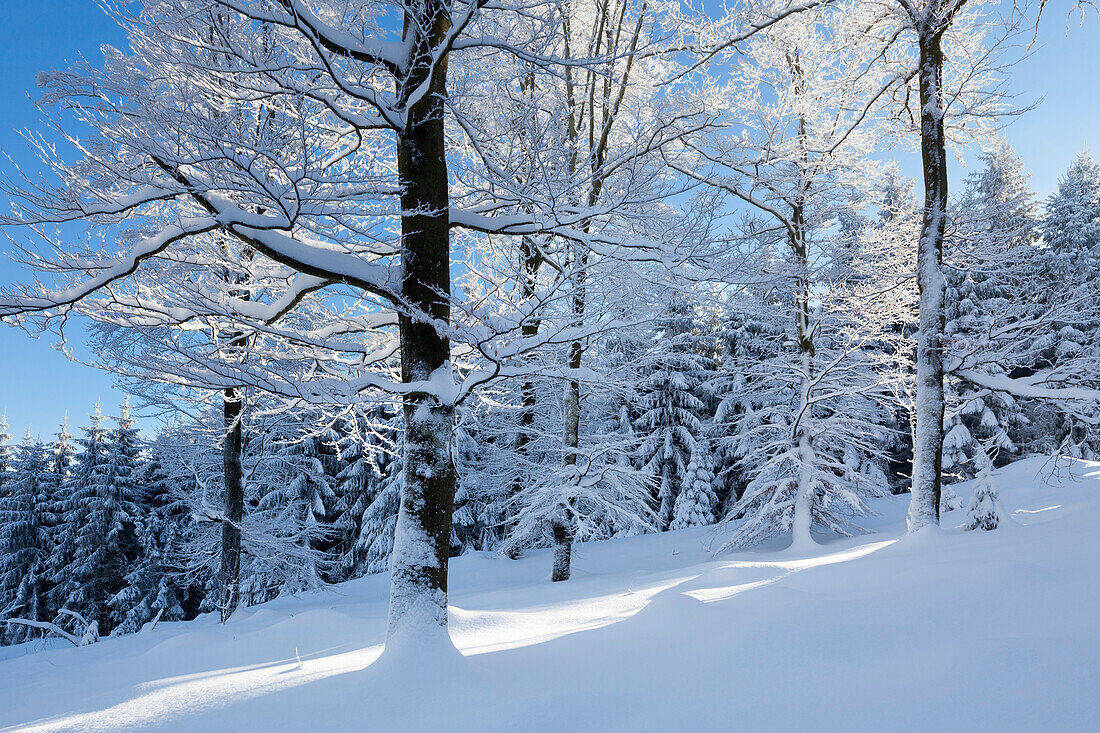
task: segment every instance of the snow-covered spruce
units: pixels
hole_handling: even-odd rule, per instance
[[[977,459],[979,466],[977,477],[974,481],[974,493],[968,506],[964,529],[969,530],[979,529],[988,531],[997,529],[1004,521],[1003,512],[998,497],[995,479],[992,474],[993,466],[984,446],[979,448]]]

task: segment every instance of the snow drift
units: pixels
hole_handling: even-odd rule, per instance
[[[484,554],[465,555],[452,563],[451,637],[462,655],[426,651],[429,659],[378,659],[385,631],[388,576],[372,576],[327,590],[240,610],[224,627],[208,616],[77,649],[39,643],[4,649],[0,663],[0,726],[19,731],[299,731],[786,730],[1093,730],[1100,713],[1100,624],[1100,463],[1029,458],[994,473],[1008,521],[996,532],[964,532],[955,528],[904,536],[907,496],[880,500],[874,533],[798,552],[775,548],[713,557],[704,547],[721,539],[700,529],[578,545],[574,580],[551,585],[549,554],[535,551],[517,562]],[[964,511],[947,514],[944,527],[960,525]],[[972,487],[955,486],[965,502]]]

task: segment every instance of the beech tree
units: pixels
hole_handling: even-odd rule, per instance
[[[790,531],[796,544],[809,544],[814,523],[835,531],[850,532],[846,514],[867,512],[864,500],[880,491],[881,469],[868,473],[869,466],[881,463],[871,426],[883,422],[877,414],[880,380],[873,360],[885,356],[864,347],[883,337],[885,318],[897,310],[855,272],[858,256],[837,230],[866,201],[876,176],[868,157],[882,128],[871,123],[892,77],[877,62],[884,45],[860,31],[876,12],[853,3],[804,12],[754,36],[725,83],[711,83],[700,90],[700,104],[723,105],[722,125],[685,141],[694,158],[674,164],[681,172],[719,190],[751,211],[742,227],[756,267],[744,275],[765,298],[768,310],[783,312],[790,324],[773,360],[751,367],[757,379],[750,388],[769,396],[741,420],[742,444],[738,449],[749,482],[729,518],[746,520],[735,532],[734,543],[754,543],[777,532]],[[797,355],[788,352],[787,344],[797,345]]]

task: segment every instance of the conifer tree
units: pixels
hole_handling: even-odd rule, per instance
[[[999,501],[995,481],[992,475],[993,465],[984,446],[978,446],[977,461],[979,465],[978,474],[974,484],[974,493],[967,509],[967,517],[963,528],[967,530],[981,529],[987,531],[997,529],[1003,521],[1002,512]]]
[[[110,599],[125,586],[125,579],[140,549],[137,533],[141,512],[131,480],[137,456],[136,434],[128,408],[124,407],[116,429],[105,428],[103,414],[97,406],[90,416],[90,425],[84,429],[85,436],[78,441],[82,448],[76,459],[72,476],[59,504],[61,513],[57,544],[50,563],[51,581],[56,584],[50,594],[55,608],[73,611],[82,615],[90,624],[97,623],[100,633],[106,633],[123,618],[110,608]]]
[[[972,355],[990,349],[989,336],[1004,322],[1005,314],[1026,308],[1038,254],[1038,211],[1022,162],[1006,142],[1001,141],[981,156],[983,167],[968,176],[959,202],[954,211],[955,226],[945,250],[947,284],[945,340],[951,352]],[[1018,451],[1017,438],[1028,421],[1019,402],[1009,393],[995,392],[964,382],[947,385],[953,408],[949,410],[943,446],[943,468],[969,477],[973,475],[978,442],[984,442],[1004,456]],[[982,364],[983,372],[997,376],[1006,375],[1006,364]]]
[[[10,444],[11,436],[8,431],[9,427],[5,413],[0,415],[0,495],[5,492],[5,486],[11,479],[14,458],[12,448]]]
[[[378,405],[367,411],[339,443],[344,465],[336,476],[333,530],[336,534],[334,578],[342,580],[385,571],[389,568],[388,553],[392,548],[393,536],[400,500],[400,487],[393,482],[401,471],[396,412],[385,405]]]
[[[194,615],[197,605],[193,589],[185,586],[179,567],[181,563],[180,550],[187,537],[192,522],[185,498],[175,487],[167,469],[165,454],[170,448],[163,433],[149,447],[149,455],[139,465],[134,474],[134,483],[140,490],[144,512],[139,533],[141,554],[125,578],[126,586],[110,600],[111,605],[120,622],[113,631],[114,635],[138,631],[149,620],[177,621]]]
[[[18,618],[46,623],[51,620],[47,597],[47,564],[51,547],[49,532],[51,521],[47,451],[40,442],[32,439],[29,433],[16,449],[13,458],[13,473],[0,497],[0,618]],[[16,644],[37,637],[42,633],[33,627],[9,624],[0,634],[5,643]]]
[[[355,552],[361,559],[361,566],[365,574],[385,572],[390,569],[390,558],[395,537],[396,527],[401,498],[401,483],[403,479],[403,473],[400,469],[400,461],[392,460],[377,481],[377,490],[364,511],[360,525],[360,533],[356,543]]]
[[[695,446],[688,465],[684,482],[675,504],[673,518],[669,528],[673,530],[713,524],[716,520],[717,498],[713,489],[714,477],[709,454],[709,447],[700,440]]]
[[[681,294],[675,293],[656,334],[651,352],[646,361],[645,375],[640,386],[641,397],[638,430],[646,436],[640,447],[641,461],[652,473],[658,486],[658,526],[661,531],[668,529],[673,517],[675,502],[687,479],[688,465],[698,442],[707,436],[704,424],[706,404],[702,398],[704,389],[703,360],[694,348],[694,304]]]
[[[59,497],[60,490],[67,485],[72,476],[72,469],[75,462],[76,449],[73,444],[73,437],[69,430],[69,423],[67,417],[62,420],[59,431],[56,435],[56,439],[50,448],[49,475],[54,490],[55,500]]]
[[[1076,288],[1087,294],[1094,288],[1095,274],[1100,266],[1100,166],[1086,151],[1077,157],[1060,180],[1058,189],[1046,202],[1042,231],[1044,246],[1044,270],[1040,282],[1058,291]],[[1037,368],[1057,369],[1073,360],[1100,359],[1100,320],[1093,313],[1081,313],[1076,319],[1057,322],[1052,332],[1035,342]],[[1100,439],[1088,422],[1060,412],[1045,414],[1046,419],[1034,433],[1049,440],[1041,449],[1057,451],[1080,458],[1094,459],[1100,455]],[[1053,292],[1051,297],[1056,298],[1061,293]]]

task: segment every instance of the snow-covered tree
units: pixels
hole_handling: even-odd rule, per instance
[[[52,547],[50,533],[53,523],[49,475],[49,460],[46,448],[28,434],[14,452],[12,477],[0,492],[0,620],[14,617],[37,622],[49,622],[52,618],[47,600],[48,582],[47,564]],[[5,643],[16,644],[41,635],[40,629],[22,625],[8,625],[2,636]]]
[[[773,322],[772,333],[780,336],[769,361],[752,365],[750,390],[760,407],[743,404],[740,413],[722,409],[723,419],[737,418],[738,451],[747,485],[726,519],[742,520],[729,543],[746,545],[788,531],[797,545],[812,542],[811,526],[850,533],[850,518],[868,511],[864,500],[886,489],[879,440],[882,424],[880,380],[875,361],[887,355],[864,348],[885,338],[883,326],[897,304],[875,298],[869,275],[854,272],[864,254],[854,248],[860,240],[847,227],[870,194],[877,168],[867,159],[880,131],[867,120],[889,75],[876,64],[882,48],[859,29],[874,21],[874,13],[856,3],[805,12],[755,36],[725,82],[701,94],[725,101],[725,125],[686,140],[695,162],[677,164],[680,171],[728,195],[731,205],[750,207],[741,220],[741,248],[755,267],[741,279],[753,283],[761,316]]]
[[[77,456],[72,476],[58,504],[58,531],[55,548],[50,560],[51,599],[55,608],[77,612],[90,623],[97,622],[101,633],[106,633],[123,619],[109,607],[109,600],[125,586],[125,578],[140,550],[137,532],[142,514],[131,478],[135,466],[136,450],[132,421],[124,408],[116,429],[108,429],[104,424],[105,419],[97,406],[78,444],[83,448]]]
[[[991,336],[1008,323],[1007,314],[1034,312],[1033,281],[1039,254],[1037,207],[1021,162],[1005,141],[999,143],[981,156],[982,168],[968,176],[959,200],[952,212],[954,224],[945,249],[947,281],[945,347],[952,355],[975,354],[991,350]],[[1016,442],[1028,420],[1021,405],[1012,395],[952,381],[948,386],[952,402],[944,432],[943,469],[967,476],[973,475],[973,459],[979,442],[1005,455],[1018,451]],[[987,374],[1005,376],[1014,364],[990,363],[982,367]]]
[[[403,399],[405,471],[392,577],[391,630],[443,628],[455,477],[451,452],[454,406],[538,341],[521,337],[528,312],[500,319],[452,286],[452,250],[496,236],[551,237],[570,244],[576,254],[567,270],[582,278],[586,252],[611,253],[636,240],[649,258],[653,243],[616,223],[594,221],[623,205],[648,206],[621,187],[607,186],[608,197],[582,195],[563,210],[562,200],[523,193],[517,202],[513,172],[467,156],[458,167],[477,168],[478,185],[451,189],[454,140],[444,119],[455,120],[457,139],[479,140],[461,106],[448,106],[452,83],[464,64],[504,57],[524,59],[543,77],[561,79],[584,73],[592,82],[582,96],[601,105],[586,111],[575,132],[602,148],[623,96],[595,94],[608,63],[624,73],[640,49],[628,44],[608,55],[604,39],[631,37],[636,14],[619,15],[623,34],[589,33],[593,45],[562,55],[560,4],[505,3],[484,14],[480,3],[307,0],[154,0],[117,13],[129,36],[128,51],[108,49],[102,67],[81,64],[41,77],[46,107],[72,109],[80,134],[78,163],[68,164],[44,145],[39,152],[61,184],[49,191],[30,181],[9,190],[21,210],[10,221],[47,230],[59,222],[84,222],[92,235],[83,244],[67,234],[50,266],[58,287],[29,287],[3,298],[0,317],[57,322],[74,311],[123,328],[167,329],[166,348],[145,351],[139,371],[178,385],[219,391],[244,387],[322,405],[346,407],[375,389]],[[576,170],[589,193],[610,181],[609,165],[627,183],[641,172],[630,160],[652,150],[666,124],[635,126],[639,142],[596,165],[578,155]],[[455,382],[452,342],[478,363]],[[57,137],[76,143],[68,114],[59,116]],[[749,11],[737,20],[751,32],[757,27]],[[643,23],[648,38],[665,39],[662,30]],[[241,359],[241,340],[247,336],[249,359]],[[247,270],[245,281],[222,274]],[[400,352],[400,374],[391,368]]]
[[[658,486],[658,525],[661,530],[669,529],[677,499],[683,488],[698,478],[698,471],[707,466],[701,455],[709,451],[707,444],[705,388],[706,379],[704,359],[695,349],[695,324],[694,304],[681,294],[675,293],[655,333],[650,352],[644,359],[643,375],[639,388],[639,415],[635,422],[636,430],[644,437],[639,448],[641,462],[653,475]],[[696,454],[701,458],[695,465],[696,475],[690,475],[689,465]]]
[[[916,276],[919,299],[916,338],[916,380],[913,391],[913,457],[909,527],[912,532],[938,522],[942,477],[945,399],[944,388],[944,337],[946,282],[943,264],[943,253],[949,218],[949,144],[964,144],[982,138],[1007,108],[1000,77],[1003,55],[1018,16],[1010,14],[1007,29],[991,17],[991,4],[982,0],[893,0],[867,29],[869,34],[888,43],[896,53],[884,55],[895,72],[884,88],[900,89],[897,119],[920,142],[924,193],[919,235],[916,242]]]
[[[112,633],[116,635],[138,631],[146,623],[153,620],[178,621],[193,617],[197,611],[196,589],[191,586],[185,573],[182,548],[193,526],[191,514],[184,491],[170,474],[172,443],[169,434],[163,432],[148,444],[148,454],[133,474],[133,483],[139,490],[144,511],[139,531],[140,555],[125,578],[126,586],[111,599],[111,604],[121,620]]]
[[[983,447],[979,446],[976,459],[979,465],[977,476],[974,482],[974,493],[968,506],[964,529],[970,530],[979,529],[987,531],[997,529],[1004,520],[998,497],[995,480],[992,475],[993,467],[991,459]]]
[[[5,491],[4,486],[11,478],[11,473],[14,459],[12,446],[10,445],[11,437],[8,431],[9,429],[6,414],[0,414],[0,495]]]
[[[718,500],[713,488],[714,474],[710,464],[709,449],[705,444],[697,443],[688,465],[684,481],[675,503],[672,520],[668,528],[673,530],[714,524],[717,518],[718,508]]]
[[[1079,288],[1086,299],[1091,299],[1093,283],[1100,261],[1100,167],[1086,151],[1078,156],[1061,178],[1058,189],[1046,202],[1041,228],[1044,247],[1042,269],[1035,285],[1051,292],[1052,299],[1057,299],[1066,290]],[[1080,308],[1074,313],[1064,313],[1054,324],[1050,332],[1037,339],[1034,345],[1036,368],[1082,369],[1081,364],[1095,363],[1100,355],[1100,319],[1092,308]],[[1040,449],[1046,452],[1058,451],[1081,458],[1093,459],[1100,455],[1100,437],[1094,434],[1090,419],[1061,411],[1044,411],[1035,432]]]

